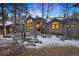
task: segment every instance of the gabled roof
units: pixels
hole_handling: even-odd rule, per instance
[[[33,18],[30,14],[27,18],[27,19],[32,18],[33,20]]]
[[[29,15],[26,20],[28,20],[30,18],[34,20],[34,21],[39,20],[45,21],[45,19],[40,17],[33,18],[33,17]]]
[[[63,20],[57,19],[58,18],[49,19],[52,21],[50,21],[46,24],[51,24],[49,23],[57,21],[63,23]]]

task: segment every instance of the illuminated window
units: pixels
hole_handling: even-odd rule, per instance
[[[28,19],[27,22],[27,29],[33,29],[32,22],[33,22],[32,19]]]
[[[76,26],[72,24],[71,27],[75,27]]]
[[[54,30],[58,30],[60,27],[60,23],[58,22],[52,22],[52,29]]]
[[[19,29],[20,28],[18,23],[17,25],[16,23],[16,29]]]
[[[72,27],[72,28],[76,26],[72,24],[69,25],[71,26],[67,25],[66,27]]]
[[[17,25],[17,30],[19,27],[19,25]]]
[[[36,26],[38,29],[42,26],[41,22],[37,22]]]

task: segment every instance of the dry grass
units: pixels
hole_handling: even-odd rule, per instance
[[[0,55],[3,56],[16,56],[17,54],[17,56],[21,54],[25,51],[25,47],[23,46],[18,46],[12,45],[14,46],[8,46],[0,47]]]
[[[28,49],[25,51],[24,52],[22,55],[35,56],[78,56],[79,54],[79,48],[75,47],[52,47],[50,48],[35,49]]]
[[[20,49],[16,48],[16,46],[12,46],[10,47],[1,47],[0,50],[0,55],[4,55],[11,56],[9,55],[15,56],[13,55],[18,56],[79,56],[79,48],[75,47],[70,47],[72,46],[68,47],[50,47],[48,48],[46,47],[39,49],[30,48],[32,49],[26,49],[23,47],[18,48]]]

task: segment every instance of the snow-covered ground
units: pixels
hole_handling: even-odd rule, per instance
[[[37,39],[39,39],[39,41],[42,41],[42,44],[38,43],[36,43],[36,46],[29,46],[27,47],[34,48],[40,48],[44,47],[57,46],[72,46],[79,47],[79,40],[63,40],[65,41],[60,40],[60,37],[56,37],[56,35],[52,35],[46,38],[40,37],[42,36],[37,36]],[[0,45],[9,43],[13,43],[14,41],[13,42],[12,38],[3,38],[0,34]],[[17,42],[19,42],[19,44],[21,44],[25,45],[26,48],[27,46],[27,41],[21,42],[21,40]]]
[[[51,36],[46,38],[44,38],[40,36],[37,37],[37,39],[38,39],[43,42],[41,43],[43,44],[37,43],[35,47],[31,47],[34,48],[40,48],[44,47],[57,46],[72,46],[79,47],[79,40],[67,40],[63,41],[59,39],[61,38],[59,36],[58,38],[54,35]]]
[[[2,37],[4,36],[0,35],[0,45],[8,44],[9,43],[13,43],[15,42],[11,39],[13,38],[4,38]]]

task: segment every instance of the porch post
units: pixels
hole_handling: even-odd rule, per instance
[[[10,27],[10,34],[12,34],[12,27]]]
[[[4,35],[6,35],[6,26],[4,26],[3,30],[4,28]]]

